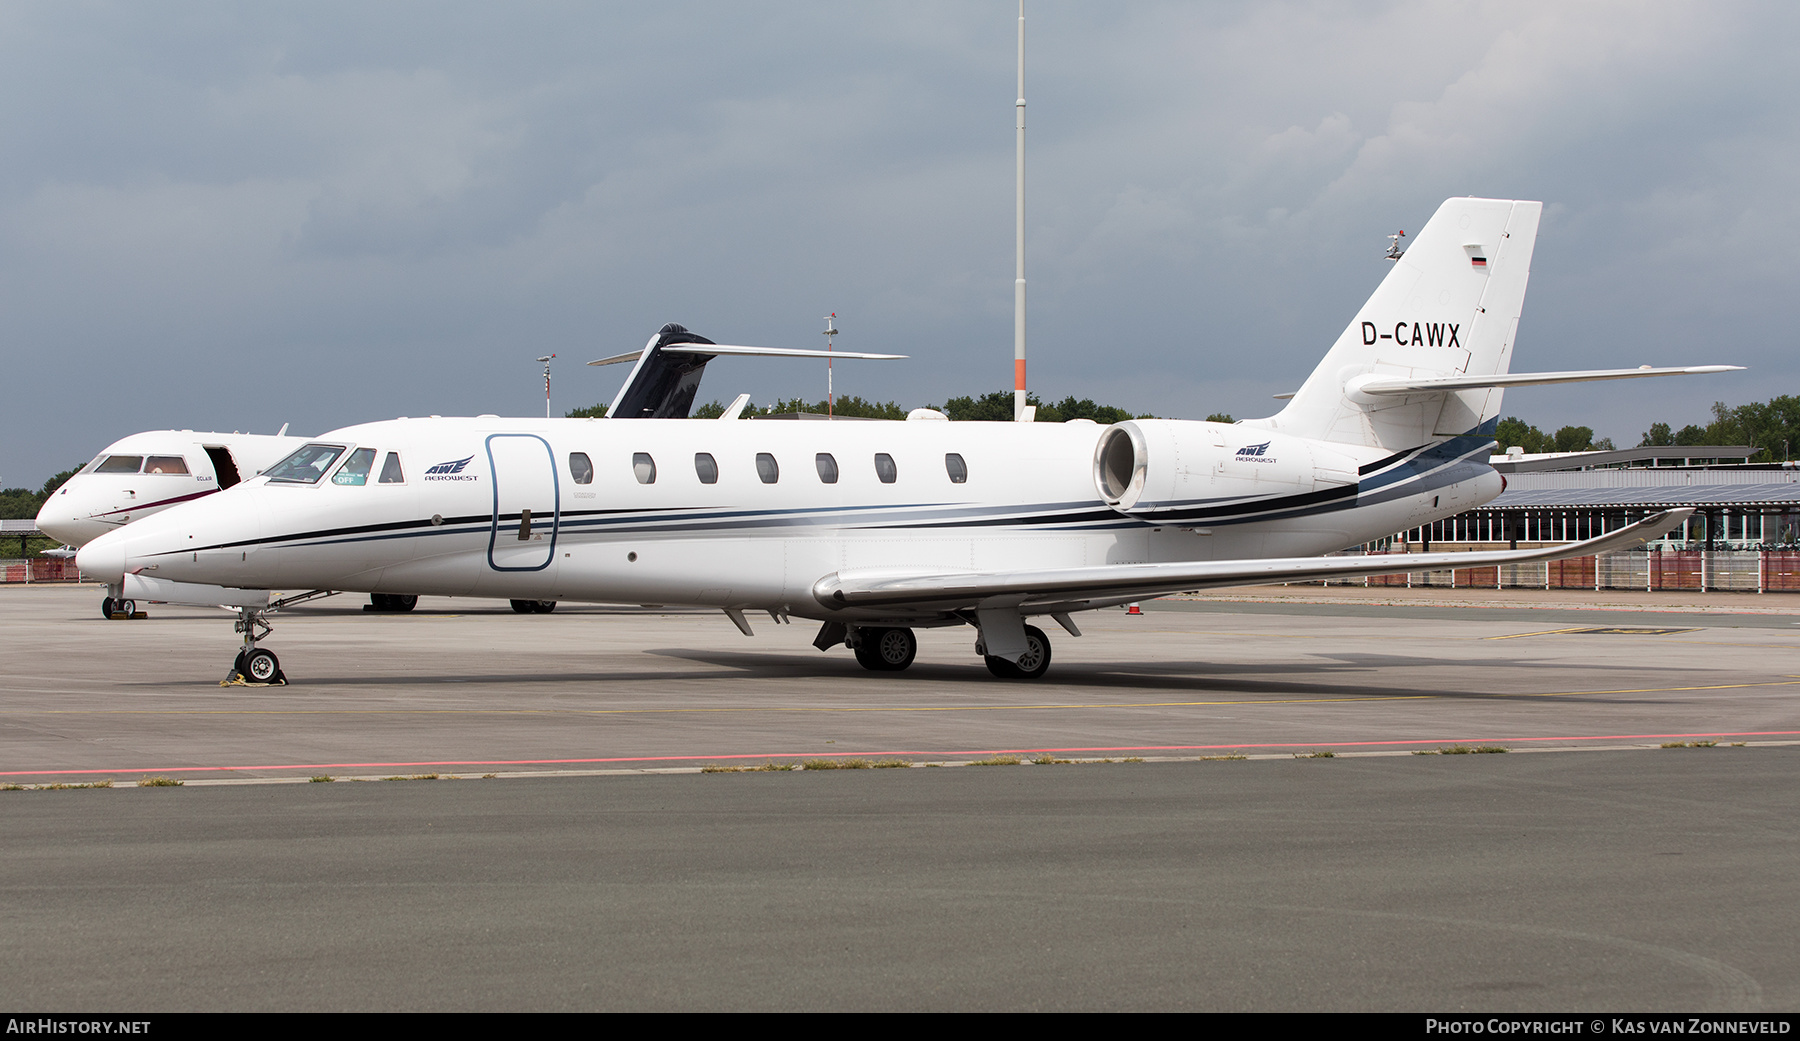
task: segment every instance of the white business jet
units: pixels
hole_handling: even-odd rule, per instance
[[[38,530],[77,549],[103,534],[176,505],[216,493],[257,475],[307,442],[305,438],[286,436],[286,426],[276,435],[166,430],[135,433],[110,444],[47,498],[36,519]],[[116,586],[109,589],[101,608],[103,617],[134,614],[137,608]]]
[[[1117,424],[953,423],[920,409],[904,422],[793,423],[740,421],[423,419],[352,425],[310,441],[257,479],[95,539],[78,556],[82,571],[119,583],[129,596],[234,607],[245,639],[233,672],[262,683],[284,678],[264,638],[273,589],[331,589],[702,606],[720,610],[747,635],[750,611],[820,622],[816,647],[849,646],[865,669],[899,671],[913,662],[916,628],[970,624],[978,630],[975,651],[997,677],[1038,678],[1050,665],[1051,641],[1031,620],[1047,616],[1076,636],[1074,613],[1183,590],[1547,560],[1629,548],[1668,531],[1690,511],[1666,510],[1600,538],[1550,549],[1374,557],[1322,555],[1475,508],[1498,495],[1505,482],[1487,463],[1504,387],[1724,371],[1728,366],[1508,374],[1542,204],[1465,198],[1445,202],[1287,405],[1275,416],[1234,424],[1144,419]],[[637,359],[642,370],[724,351],[671,325]],[[618,400],[613,415],[644,415]]]

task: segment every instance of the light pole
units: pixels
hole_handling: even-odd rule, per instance
[[[835,311],[824,318],[826,328],[823,333],[827,338],[827,350],[828,394],[827,398],[828,412],[828,420],[834,416],[834,394],[831,352],[833,348],[833,339],[839,331],[834,327]]]
[[[546,419],[551,418],[551,402],[550,395],[551,373],[550,361],[557,355],[553,354],[539,357],[537,361],[544,364],[545,411]]]

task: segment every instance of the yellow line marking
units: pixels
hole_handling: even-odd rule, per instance
[[[1571,627],[1567,628],[1489,637],[1483,639],[1490,640],[1503,640],[1533,636],[1572,633],[1580,631],[1589,627]]]

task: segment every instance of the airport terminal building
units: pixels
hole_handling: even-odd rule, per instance
[[[1689,446],[1539,455],[1494,456],[1493,464],[1507,480],[1506,490],[1487,506],[1368,544],[1365,553],[1531,548],[1597,537],[1670,507],[1693,507],[1695,516],[1643,550],[1540,564],[1371,579],[1367,583],[1613,589],[1726,589],[1748,591],[1800,591],[1800,468],[1788,463],[1753,464],[1746,461],[1757,450],[1747,446]]]

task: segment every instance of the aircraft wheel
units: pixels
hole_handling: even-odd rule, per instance
[[[874,654],[884,671],[902,671],[913,663],[917,650],[917,639],[910,628],[892,628],[879,631],[870,642],[873,646]]]
[[[512,599],[510,602],[512,610],[517,613],[524,614],[536,613],[537,607],[537,601],[517,599]]]
[[[103,598],[101,606],[103,619],[111,620],[112,615],[114,610],[115,602],[110,596]]]
[[[412,611],[416,607],[418,600],[417,595],[401,595],[396,594],[388,596],[388,610],[403,613]]]
[[[551,600],[540,600],[535,602],[535,612],[547,614],[553,612],[556,608],[558,602]]]
[[[129,619],[136,613],[136,605],[134,600],[128,599],[121,599],[114,602],[115,611],[122,614]]]
[[[366,609],[375,612],[385,612],[391,609],[389,602],[389,598],[386,594],[372,593],[369,598],[370,602]]]
[[[235,657],[232,669],[231,677],[240,677],[244,675],[244,662],[245,652],[240,650]]]
[[[859,664],[871,671],[902,671],[911,665],[916,655],[917,642],[912,630],[905,628],[863,630],[862,637],[854,651]]]
[[[273,683],[283,678],[277,657],[266,649],[259,648],[242,655],[240,672],[248,681],[260,683]]]
[[[985,656],[984,660],[990,672],[996,677],[1006,679],[1037,679],[1046,673],[1051,660],[1051,646],[1047,637],[1041,629],[1027,625],[1025,629],[1027,650],[1017,663],[995,656]]]

